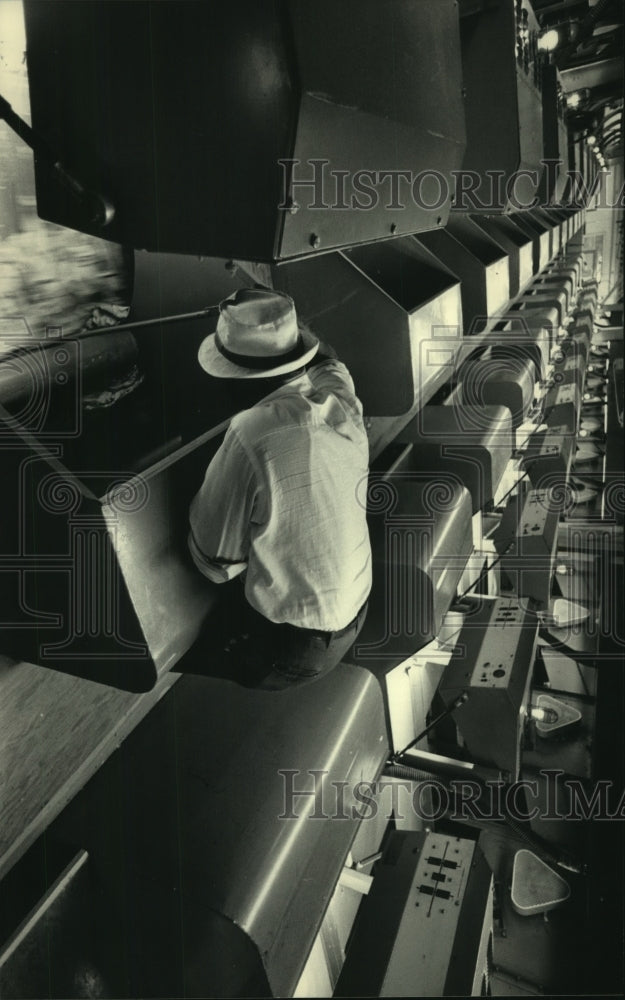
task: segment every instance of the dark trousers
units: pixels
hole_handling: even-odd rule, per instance
[[[254,610],[246,600],[239,580],[224,585],[223,597],[205,624],[201,636],[176,669],[229,680],[246,687],[276,691],[311,682],[325,675],[337,665],[356,639],[364,623],[367,610],[366,603],[346,628],[333,632],[304,629],[288,624],[273,623]]]

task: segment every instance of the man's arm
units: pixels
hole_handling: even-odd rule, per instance
[[[246,570],[250,539],[250,523],[256,490],[255,476],[249,461],[231,427],[222,445],[209,464],[204,481],[190,508],[190,532],[188,542],[191,555],[196,566],[202,574],[215,583],[224,583]]]

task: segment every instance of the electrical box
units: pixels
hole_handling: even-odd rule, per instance
[[[487,996],[492,958],[493,921],[493,884],[492,875],[480,847],[473,841],[444,833],[392,831],[383,858],[376,864],[371,890],[361,906],[334,997],[412,997]]]
[[[552,416],[558,411],[557,422],[577,427],[581,405],[581,393],[578,386],[574,382],[566,385],[556,385],[546,393],[543,414],[546,419]]]
[[[564,501],[561,479],[547,486],[541,478],[541,489],[530,489],[522,502],[519,497],[512,497],[507,506],[498,529],[494,536],[495,545],[501,556],[502,587],[521,597],[531,598],[544,609],[549,605],[559,522]]]
[[[520,748],[528,707],[538,621],[526,602],[514,597],[504,597],[494,600],[478,600],[467,615],[451,660],[445,669],[439,685],[438,693],[448,709],[465,692],[469,698],[454,714],[455,722],[470,755],[475,762],[498,769],[514,780],[518,777],[520,762]]]
[[[579,360],[575,358],[569,358],[563,362],[555,365],[554,378],[555,383],[562,386],[569,385],[574,385],[578,387],[580,391],[583,389],[585,378],[585,366],[581,366]]]
[[[549,426],[547,430],[533,434],[522,460],[524,468],[528,470],[530,482],[534,488],[561,488],[568,480],[572,458],[575,448],[575,432],[565,424],[561,425]]]

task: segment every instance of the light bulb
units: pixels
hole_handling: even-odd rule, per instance
[[[552,52],[558,47],[560,40],[559,32],[555,29],[550,29],[541,34],[538,39],[537,46],[540,51],[548,52]]]
[[[558,714],[554,709],[540,706],[532,706],[530,714],[534,720],[550,725],[557,723],[559,718]]]

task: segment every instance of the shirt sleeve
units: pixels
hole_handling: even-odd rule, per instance
[[[247,567],[250,539],[250,525],[256,492],[256,482],[253,469],[231,426],[222,445],[209,464],[202,486],[192,502],[190,509],[190,530],[188,542],[191,555],[196,566],[202,574],[214,583],[223,583],[242,573]]]

